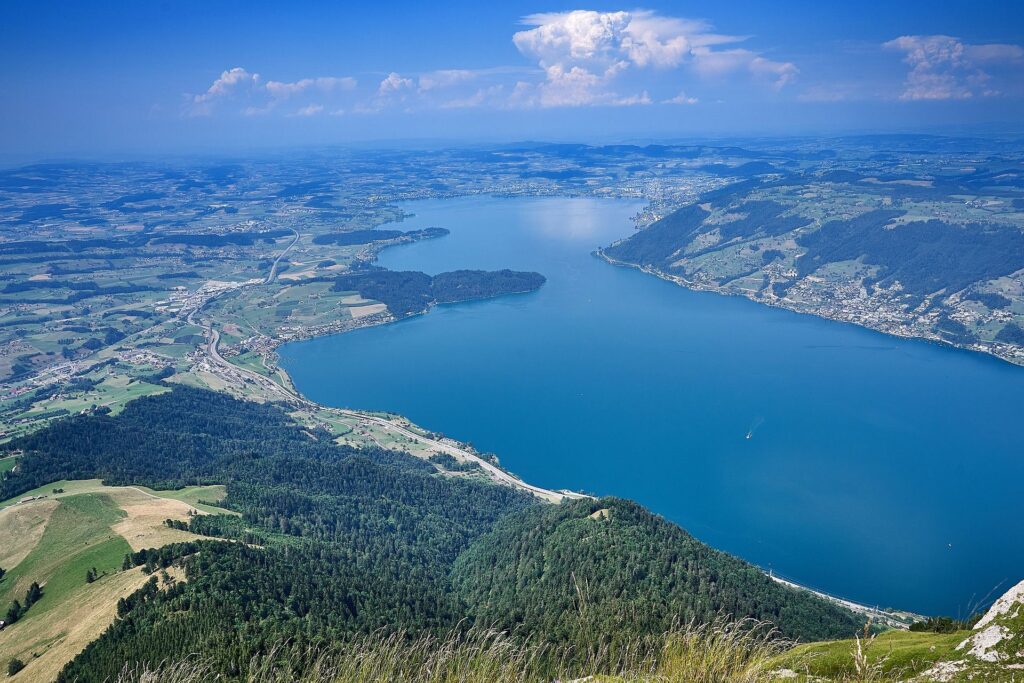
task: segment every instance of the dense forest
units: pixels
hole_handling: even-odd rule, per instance
[[[218,482],[226,485],[227,497],[219,504],[239,514],[193,516],[188,528],[211,539],[128,555],[123,567],[143,565],[156,579],[119,604],[117,621],[66,668],[61,680],[98,681],[116,676],[126,661],[154,664],[198,652],[213,659],[217,671],[230,677],[243,675],[252,656],[277,648],[299,651],[326,647],[381,628],[415,634],[494,625],[511,629],[516,638],[562,645],[599,642],[611,646],[632,638],[655,638],[673,623],[708,620],[721,613],[772,620],[786,636],[803,639],[848,635],[859,626],[852,616],[816,598],[779,586],[742,561],[711,549],[672,524],[624,501],[604,499],[549,506],[513,489],[478,480],[443,475],[429,462],[381,449],[356,449],[335,444],[329,434],[304,429],[278,407],[245,402],[203,390],[177,386],[172,392],[133,400],[120,415],[77,415],[3,447],[23,452],[17,469],[4,475],[0,497],[9,498],[60,479],[101,477],[106,483],[165,487]],[[158,580],[161,567],[182,564],[187,582]],[[591,638],[597,632],[608,633],[604,641]]]
[[[462,270],[442,273],[432,277],[421,272],[407,271],[372,270],[344,275],[336,279],[333,289],[337,291],[356,291],[363,297],[384,303],[395,316],[401,317],[422,312],[433,304],[452,303],[516,293],[533,291],[541,287],[545,281],[544,276],[534,272],[505,271]]]
[[[743,214],[741,218],[719,225],[719,231],[723,241],[728,241],[738,238],[746,238],[757,234],[767,236],[781,235],[808,224],[809,220],[803,217],[795,215],[784,215],[790,208],[773,201],[747,201],[729,211]]]
[[[312,240],[314,244],[331,244],[341,246],[348,246],[372,243],[378,241],[384,241],[402,238],[416,240],[443,236],[450,233],[447,229],[436,227],[431,227],[420,230],[405,232],[397,230],[367,229],[316,235]]]
[[[28,240],[6,242],[0,246],[0,255],[37,254],[41,253],[62,252],[78,253],[95,250],[109,250],[113,251],[134,249],[147,245],[178,245],[216,248],[228,246],[252,246],[259,241],[270,243],[279,238],[292,235],[290,230],[277,229],[264,231],[238,231],[219,234],[211,233],[166,233],[155,236],[147,230],[134,236],[121,238],[97,238],[54,241]]]
[[[860,624],[853,615],[837,607],[825,606],[811,595],[778,590],[778,585],[758,569],[699,542],[678,526],[648,512],[636,503],[618,499],[580,500],[558,506],[537,507],[499,523],[496,530],[475,542],[458,560],[453,575],[455,586],[478,620],[508,629],[520,629],[580,644],[599,642],[610,647],[626,642],[635,633],[661,633],[680,623],[706,623],[723,614],[735,619],[750,617],[773,622],[785,637],[807,639],[849,637]]]
[[[682,208],[666,216],[628,238],[605,249],[605,253],[612,258],[644,266],[664,266],[671,256],[682,249],[699,233],[704,220],[709,216],[709,212],[697,205],[691,205]]]
[[[800,275],[806,275],[825,263],[862,258],[866,264],[878,265],[880,271],[876,282],[883,284],[899,281],[906,292],[919,299],[943,289],[950,293],[959,291],[976,282],[988,280],[1012,273],[1024,267],[1024,233],[1014,228],[980,224],[954,225],[938,220],[912,221],[893,227],[887,227],[891,221],[904,212],[887,210],[875,210],[849,220],[827,222],[817,231],[800,237],[797,242],[808,251],[799,261]]]

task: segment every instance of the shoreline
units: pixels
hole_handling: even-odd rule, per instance
[[[296,387],[293,394],[309,406],[314,406],[318,409],[364,419],[418,440],[431,442],[441,448],[441,452],[464,457],[481,465],[495,483],[507,485],[529,492],[547,503],[558,504],[567,500],[576,500],[594,497],[565,489],[552,490],[538,487],[466,450],[465,445],[449,437],[432,440],[387,419],[356,410],[330,407],[306,399]],[[905,630],[915,621],[925,616],[903,610],[886,610],[836,596],[778,576],[771,570],[767,570],[739,556],[734,556],[760,571],[774,581],[792,589],[810,593],[826,601],[867,617],[892,629]],[[289,385],[295,386],[286,370],[279,368],[280,372]],[[400,419],[406,420],[411,426],[428,431],[400,415],[395,416]]]
[[[566,490],[553,490],[533,485],[499,467],[471,451],[462,443],[450,438],[433,439],[386,418],[361,411],[322,405],[307,398],[299,392],[287,371],[278,366],[277,371],[288,386],[280,384],[270,377],[236,365],[223,357],[219,352],[220,332],[211,324],[207,325],[192,318],[192,323],[203,328],[207,336],[207,342],[202,348],[211,364],[219,367],[224,374],[221,378],[229,382],[234,377],[240,377],[243,381],[262,387],[270,400],[281,400],[298,408],[316,412],[332,413],[363,423],[369,423],[425,445],[428,449],[477,464],[489,478],[497,483],[520,489],[549,502],[559,502],[565,499],[589,498],[590,496]],[[377,324],[384,324],[395,320],[380,320]],[[412,427],[418,426],[409,421]]]
[[[867,325],[841,317],[828,315],[811,310],[803,310],[787,305],[781,300],[776,301],[759,299],[737,292],[726,291],[719,287],[705,286],[693,282],[681,276],[673,275],[652,267],[619,260],[606,254],[603,248],[599,248],[593,254],[610,265],[634,269],[644,273],[675,284],[691,291],[712,293],[722,296],[739,297],[758,304],[820,319],[854,326],[880,334],[899,339],[918,341],[948,348],[979,354],[1016,367],[1024,368],[1024,356],[1020,358],[1002,355],[995,350],[986,348],[978,348],[953,342],[937,337],[933,338],[911,334],[904,334]]]

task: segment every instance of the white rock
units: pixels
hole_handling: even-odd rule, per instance
[[[989,625],[995,618],[1008,613],[1011,608],[1017,603],[1024,602],[1024,581],[1021,581],[998,599],[975,626],[976,631],[982,629]]]
[[[1000,654],[991,650],[999,643],[1010,634],[1009,630],[999,625],[992,625],[964,640],[956,649],[961,650],[970,643],[969,654],[982,661],[993,662],[998,661]]]

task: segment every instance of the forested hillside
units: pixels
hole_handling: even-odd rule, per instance
[[[679,624],[708,622],[723,614],[731,619],[753,618],[772,622],[786,638],[813,640],[851,636],[861,623],[845,610],[824,605],[810,594],[778,590],[778,585],[755,567],[697,541],[684,530],[630,501],[607,498],[534,508],[500,523],[495,531],[478,540],[460,557],[453,574],[454,584],[478,621],[580,642],[604,641],[611,645],[627,643],[632,634],[662,633]]]
[[[363,297],[384,303],[393,314],[400,317],[423,312],[432,304],[453,303],[498,296],[505,294],[530,292],[540,288],[546,280],[543,275],[533,272],[512,271],[507,269],[498,271],[463,270],[441,273],[432,277],[418,271],[391,271],[382,269],[344,275],[337,278],[334,285],[335,291],[356,291]]]
[[[414,635],[493,626],[508,629],[520,642],[545,642],[555,647],[611,645],[646,639],[654,643],[674,623],[711,621],[720,614],[773,621],[785,636],[805,640],[851,634],[859,625],[852,616],[814,597],[779,586],[745,562],[711,549],[669,523],[624,500],[588,500],[560,506],[542,505],[523,493],[486,482],[442,475],[429,463],[399,453],[336,446],[328,434],[305,430],[278,407],[244,402],[206,391],[177,386],[172,392],[135,400],[117,417],[93,414],[71,418],[5,446],[22,452],[17,470],[7,473],[1,487],[5,499],[58,479],[99,477],[110,483],[161,486],[216,482],[226,484],[228,496],[217,504],[240,514],[195,516],[188,527],[212,539],[126,557],[125,568],[142,564],[157,577],[161,567],[183,564],[187,582],[169,585],[153,582],[119,606],[119,620],[67,667],[62,680],[99,681],[117,674],[126,661],[151,666],[201,653],[218,673],[232,677],[244,674],[252,657],[276,649],[329,648],[355,635],[385,629]]]
[[[1021,296],[1024,273],[1024,238],[1015,190],[994,185],[971,174],[947,177],[892,175],[866,176],[840,171],[821,173],[789,174],[771,179],[741,181],[704,194],[699,200],[669,213],[602,252],[608,259],[653,270],[691,288],[741,295],[762,302],[859,324],[906,337],[922,337],[989,352],[1017,363],[1024,363]],[[976,193],[992,193],[982,201]]]

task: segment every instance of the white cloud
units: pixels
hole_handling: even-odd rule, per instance
[[[577,65],[567,69],[559,63],[545,68],[547,80],[539,88],[539,104],[544,107],[579,106],[597,103],[603,96],[602,87],[604,82],[603,78]]]
[[[191,97],[190,105],[187,109],[187,114],[195,116],[202,116],[212,114],[212,105],[215,101],[244,91],[258,88],[261,80],[259,74],[248,72],[245,68],[236,67],[225,71],[214,81],[204,93]]]
[[[1019,63],[1024,62],[1024,50],[1021,46],[1009,44],[983,44],[979,45],[965,45],[965,54],[968,59],[976,63],[990,62],[995,63]]]
[[[679,65],[690,56],[694,48],[707,46],[722,42],[735,42],[735,38],[714,35],[708,32],[709,27],[703,22],[658,16],[650,12],[634,12],[623,37],[621,46],[631,61],[639,67],[653,66],[658,67],[674,67]]]
[[[343,93],[354,90],[358,84],[352,77],[327,77],[305,78],[293,82],[269,81],[264,82],[260,75],[238,66],[221,73],[205,92],[199,95],[189,96],[185,112],[189,116],[212,115],[216,103],[233,103],[238,107],[237,111],[246,116],[257,116],[269,114],[280,104],[289,99],[298,100],[298,104],[306,104],[292,115],[313,115],[318,104],[309,103],[310,95],[336,97]]]
[[[663,100],[663,104],[692,105],[696,104],[699,102],[698,98],[687,96],[685,91],[680,91],[677,95],[669,99]]]
[[[707,22],[658,15],[647,10],[606,12],[575,10],[566,12],[536,14],[525,17],[522,22],[530,28],[514,33],[513,42],[521,53],[538,61],[546,76],[546,81],[537,86],[535,95],[519,99],[540,106],[580,106],[588,104],[647,103],[641,96],[623,97],[616,94],[612,82],[626,72],[650,69],[665,70],[688,67],[704,78],[724,77],[738,72],[782,89],[796,78],[798,70],[795,64],[770,60],[751,50],[719,47],[744,41],[745,37],[715,33]]]
[[[652,100],[646,91],[637,94],[621,96],[606,88],[607,78],[603,75],[596,74],[580,66],[574,66],[568,69],[556,64],[545,69],[546,79],[537,84],[521,81],[516,84],[515,88],[503,105],[508,108],[535,108],[576,107],[600,105],[605,106],[629,106],[650,104]]]
[[[297,110],[294,114],[294,116],[303,117],[309,117],[317,115],[324,111],[324,106],[319,104],[311,104]]]
[[[637,94],[612,98],[609,102],[610,105],[615,106],[627,106],[648,105],[654,103],[649,94],[646,90]]]
[[[504,86],[499,84],[485,88],[480,88],[467,97],[451,99],[443,102],[439,105],[442,109],[451,109],[472,108],[489,105],[501,107],[503,103],[502,98],[505,90]]]
[[[371,113],[394,107],[409,111],[478,107],[509,108],[543,108],[597,106],[643,106],[655,101],[665,104],[694,104],[698,98],[678,91],[694,89],[689,82],[699,78],[708,89],[735,82],[762,82],[781,90],[796,78],[799,70],[792,62],[772,60],[755,51],[739,46],[747,37],[718,33],[705,21],[665,16],[645,10],[603,12],[576,10],[529,15],[522,20],[525,26],[511,37],[515,47],[532,62],[528,66],[475,69],[445,69],[413,74],[391,71],[381,81],[360,86],[352,76],[309,77],[292,81],[264,80],[240,67],[223,72],[203,95],[188,96],[189,113],[209,114],[216,100],[235,101],[237,111],[249,116],[272,114],[305,115],[336,112]],[[986,52],[992,60],[1001,55],[994,47]]]
[[[478,76],[478,72],[472,70],[462,69],[447,69],[445,70],[440,70],[421,75],[418,79],[418,87],[420,91],[425,92],[441,88],[445,88],[460,84],[474,79]]]
[[[751,74],[769,81],[775,89],[780,89],[795,80],[799,72],[794,64],[787,62],[776,62],[756,55],[749,61],[748,68]]]
[[[384,96],[402,92],[414,88],[414,81],[409,78],[404,78],[395,72],[391,72],[386,78],[381,81],[378,88],[378,94]]]
[[[534,28],[513,34],[513,42],[522,53],[538,58],[542,63],[552,63],[567,60],[589,60],[607,57],[611,53],[619,51],[623,33],[630,21],[630,14],[624,11],[604,13],[584,10],[577,10],[569,12],[533,14],[524,18],[523,23]]]
[[[1024,50],[1020,46],[1004,44],[969,45],[954,37],[944,35],[914,36],[900,36],[883,44],[884,48],[904,53],[903,61],[910,67],[900,99],[912,101],[925,100],[946,100],[967,99],[977,96],[994,96],[1001,93],[992,83],[993,77],[989,72],[980,68],[1019,66],[1024,60]]]
[[[354,89],[357,84],[356,78],[348,77],[318,77],[316,78],[306,78],[291,82],[268,81],[265,86],[269,94],[276,98],[287,98],[311,90],[316,90],[326,93]]]

